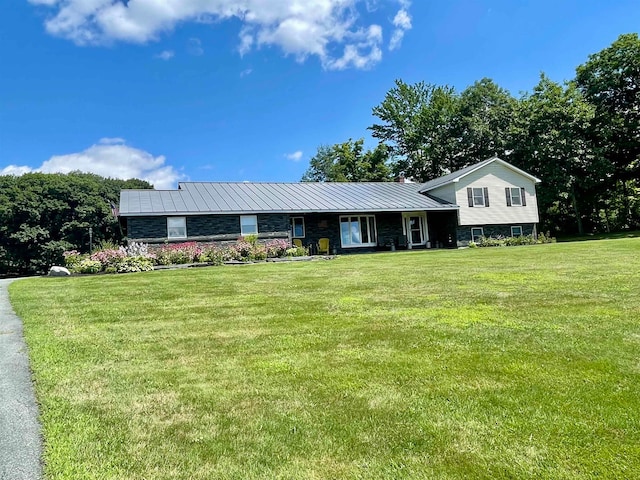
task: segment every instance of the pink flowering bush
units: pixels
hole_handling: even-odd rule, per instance
[[[155,262],[160,265],[181,264],[199,262],[200,258],[203,253],[203,248],[196,242],[183,242],[183,243],[163,245],[155,254]]]
[[[112,249],[108,249],[93,253],[89,258],[94,261],[98,261],[102,264],[103,268],[110,267],[117,265],[120,261],[126,257],[126,253],[120,250]]]
[[[284,239],[276,239],[268,241],[265,245],[268,258],[275,258],[282,257],[286,256],[286,252],[290,245],[288,241]]]

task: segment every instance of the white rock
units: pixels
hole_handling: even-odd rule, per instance
[[[67,276],[71,275],[68,269],[64,267],[58,266],[52,266],[50,269],[48,276]]]

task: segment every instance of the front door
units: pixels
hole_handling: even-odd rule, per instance
[[[426,214],[418,212],[417,213],[411,212],[413,213],[404,213],[403,216],[404,223],[402,228],[407,239],[408,247],[411,248],[415,246],[420,246],[425,245],[427,241],[426,220]]]

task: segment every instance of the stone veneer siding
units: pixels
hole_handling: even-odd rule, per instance
[[[488,225],[466,226],[457,226],[457,234],[458,246],[466,246],[471,240],[471,228],[483,228],[484,237],[499,237],[497,236],[507,237],[511,237],[511,226],[521,226],[523,235],[533,235],[535,224],[509,224],[507,225]]]
[[[240,215],[199,215],[195,216],[186,216],[187,239],[174,239],[178,241],[184,241],[196,237],[206,237],[223,235],[235,238],[240,237]],[[127,235],[129,239],[134,240],[141,239],[163,241],[167,239],[167,216],[146,216],[144,217],[127,217]],[[289,232],[289,214],[257,214],[259,234],[278,232]]]
[[[304,246],[315,246],[320,238],[328,238],[331,252],[335,248],[337,253],[344,253],[367,252],[375,251],[377,247],[363,247],[341,248],[340,225],[340,216],[352,216],[371,215],[366,213],[350,213],[348,214],[309,214],[291,215],[291,217],[303,217],[305,224],[305,237],[300,239]],[[396,239],[403,234],[402,227],[402,214],[398,212],[392,212],[388,213],[375,213],[376,225],[378,240]]]

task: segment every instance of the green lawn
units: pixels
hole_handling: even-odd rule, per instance
[[[640,238],[628,239],[503,248],[407,252],[345,256],[332,261],[207,268],[92,277],[30,279],[11,284],[11,301],[25,322],[44,428],[47,479],[206,479],[223,478],[340,479],[345,478],[508,479],[640,478]]]

